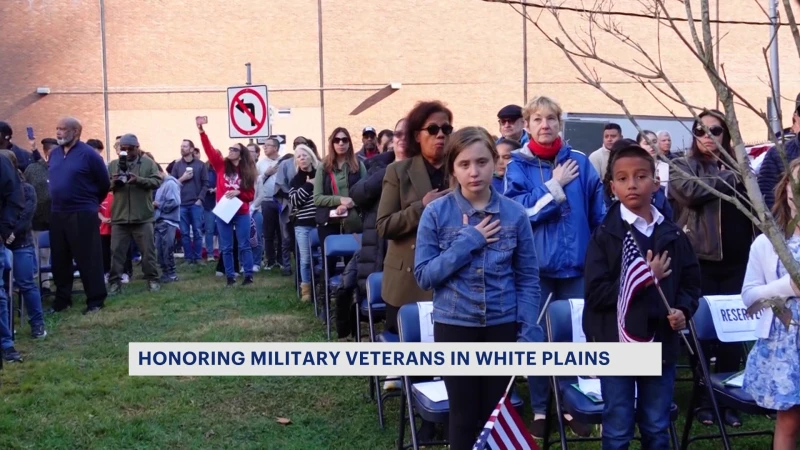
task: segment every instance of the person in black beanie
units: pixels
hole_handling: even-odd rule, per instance
[[[0,149],[7,149],[13,151],[17,160],[19,170],[24,173],[25,170],[32,161],[32,154],[29,152],[17,146],[11,142],[13,135],[13,131],[10,125],[6,122],[0,121]]]

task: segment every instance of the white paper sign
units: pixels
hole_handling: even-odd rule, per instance
[[[669,164],[662,161],[657,161],[657,175],[659,179],[661,186],[663,186],[665,190],[665,195],[668,194],[669,178]]]
[[[230,223],[231,220],[241,207],[243,203],[238,197],[228,198],[223,196],[212,211],[214,214],[226,223]]]
[[[415,383],[414,387],[427,398],[434,402],[448,401],[447,393],[444,381],[433,381],[429,382]]]
[[[572,342],[586,342],[586,338],[582,326],[582,318],[584,306],[584,299],[569,299],[571,311],[572,329]]]
[[[421,342],[434,342],[434,332],[432,312],[433,312],[433,305],[432,301],[428,301],[424,302],[418,302],[419,319],[420,323],[420,334]]]
[[[749,317],[746,313],[746,308],[742,300],[740,295],[720,295],[716,296],[705,296],[710,308],[715,329],[718,339],[722,342],[744,342],[757,340],[754,334],[758,318],[761,317],[762,312],[757,313],[754,317]]]

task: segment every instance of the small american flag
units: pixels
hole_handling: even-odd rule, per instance
[[[617,308],[617,313],[618,331],[620,342],[653,342],[653,337],[646,339],[638,338],[628,333],[625,328],[625,322],[630,303],[634,296],[642,289],[652,282],[657,283],[649,266],[643,257],[633,236],[631,231],[628,231],[623,241],[623,258],[621,272],[621,277]]]
[[[516,411],[510,400],[510,389],[513,384],[514,379],[493,411],[472,450],[539,450],[539,448],[531,435],[526,429],[522,420]]]

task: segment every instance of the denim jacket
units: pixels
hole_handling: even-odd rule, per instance
[[[419,224],[415,252],[415,278],[422,289],[433,290],[433,321],[454,326],[479,327],[492,326],[516,321],[518,325],[518,341],[532,342],[540,305],[540,293],[538,267],[530,223],[521,205],[505,197],[493,188],[490,201],[484,211],[477,211],[462,195],[459,186],[453,192],[429,204],[424,210]],[[481,233],[474,228],[487,214],[500,221],[500,230],[495,236],[500,240],[488,245]],[[463,215],[468,217],[468,226],[463,224]]]

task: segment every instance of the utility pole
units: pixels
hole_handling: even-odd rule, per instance
[[[249,62],[245,64],[246,68],[246,85],[252,85],[251,62],[250,64]],[[249,144],[253,144],[253,142],[254,142],[252,138],[249,139]]]
[[[769,0],[770,4],[769,9],[770,20],[771,24],[770,29],[770,58],[771,84],[772,88],[770,106],[770,121],[773,132],[777,134],[782,130],[782,125],[779,116],[781,98],[780,91],[780,75],[778,45],[778,0]]]

